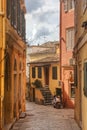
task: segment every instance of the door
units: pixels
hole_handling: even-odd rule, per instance
[[[17,97],[16,93],[17,85],[17,76],[18,75],[14,74],[14,117],[16,117],[16,107]]]
[[[49,67],[47,65],[45,68],[45,85],[49,85]]]
[[[33,102],[35,102],[35,88],[33,88]]]

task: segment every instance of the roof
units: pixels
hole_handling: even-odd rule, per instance
[[[47,42],[41,45],[34,46],[36,45],[33,46],[29,46],[29,52],[28,50],[29,55],[37,55],[35,54],[39,55],[37,54],[50,53],[48,54],[53,53],[57,52],[56,51],[56,45],[59,45],[59,42],[57,41],[53,42]]]
[[[59,58],[58,55],[56,55],[52,57],[47,57],[42,59],[29,62],[29,64],[35,64],[44,63],[48,63],[59,62]]]

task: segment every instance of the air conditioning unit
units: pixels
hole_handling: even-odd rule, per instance
[[[70,58],[69,63],[69,65],[72,65],[70,66],[75,65],[75,58]]]

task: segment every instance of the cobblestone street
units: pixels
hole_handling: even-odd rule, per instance
[[[39,105],[29,102],[27,102],[26,110],[26,114],[25,118],[20,118],[14,125],[12,129],[13,130],[80,130],[74,119],[74,111],[70,109],[56,109],[51,106],[47,106]]]

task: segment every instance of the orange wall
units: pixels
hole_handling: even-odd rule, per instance
[[[68,11],[68,12],[65,13],[64,8],[64,3],[62,2],[60,2],[60,64],[61,68],[60,73],[60,79],[62,80],[63,84],[63,95],[64,97],[62,98],[67,98],[63,100],[66,100],[67,99],[66,103],[66,107],[73,107],[74,103],[74,100],[70,98],[69,84],[68,81],[70,71],[73,71],[72,67],[65,68],[63,67],[64,65],[69,66],[69,59],[72,58],[73,52],[72,54],[72,49],[71,51],[67,51],[66,46],[66,29],[72,27],[74,27],[74,11],[73,9]]]

